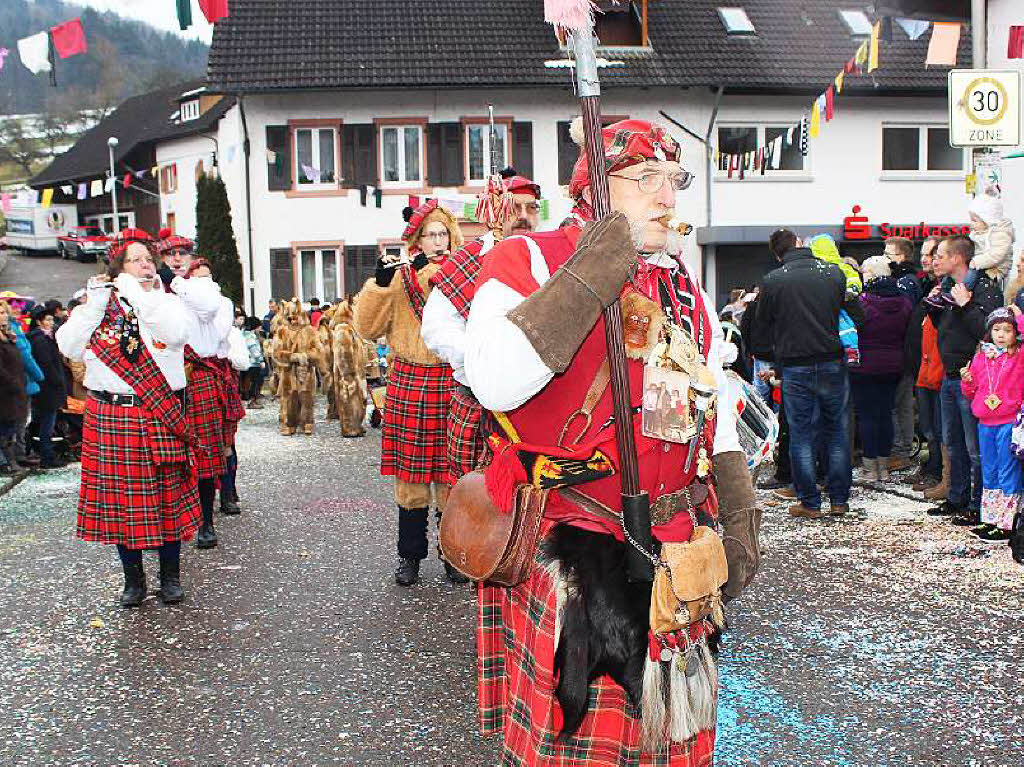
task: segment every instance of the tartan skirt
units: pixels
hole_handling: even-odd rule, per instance
[[[448,421],[447,440],[447,449],[453,475],[456,480],[477,468],[484,460],[486,453],[486,442],[484,438],[482,427],[484,411],[482,407],[468,388],[455,384]]]
[[[450,367],[446,364],[430,365],[411,363],[395,356],[388,378],[383,423],[381,469],[381,475],[392,475],[406,482],[417,484],[439,483],[449,485],[454,482],[447,454],[447,422],[454,384]]]
[[[225,444],[230,444],[222,399],[216,374],[203,367],[195,364],[188,379],[186,417],[196,436],[198,443],[195,459],[196,472],[199,479],[205,479],[219,477],[223,474],[225,466],[223,451]]]
[[[86,401],[81,456],[81,485],[77,510],[76,535],[83,540],[109,544],[121,544],[131,549],[155,548],[166,542],[188,540],[199,526],[201,515],[195,480],[188,463],[188,453],[182,445],[180,462],[155,462],[152,430],[148,413],[142,408],[111,405],[90,398]]]
[[[477,674],[479,724],[483,735],[503,733],[501,767],[579,767],[586,764],[602,767],[708,767],[713,762],[715,731],[703,731],[690,741],[656,753],[642,752],[639,746],[641,725],[637,710],[629,704],[624,689],[605,675],[590,684],[588,712],[576,733],[565,740],[558,739],[563,717],[555,693],[554,656],[558,639],[555,634],[556,614],[556,580],[538,564],[527,581],[511,589],[478,583]]]

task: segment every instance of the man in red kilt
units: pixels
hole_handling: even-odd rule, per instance
[[[187,330],[187,343],[184,354],[188,379],[187,417],[198,441],[196,460],[198,491],[202,512],[202,523],[196,538],[196,548],[202,549],[214,548],[218,542],[213,520],[214,502],[217,487],[228,468],[226,459],[232,455],[236,426],[245,413],[238,391],[237,376],[229,361],[230,345],[229,338],[234,325],[234,311],[231,301],[222,295],[206,261],[195,257],[195,246],[191,240],[162,229],[158,247],[162,260],[158,273],[167,291],[180,298]],[[238,505],[221,503],[226,513],[239,513]]]
[[[540,186],[508,168],[502,174],[502,186],[515,202],[514,213],[501,222],[501,232],[491,231],[467,244],[453,254],[437,271],[431,279],[432,290],[424,309],[421,333],[426,346],[451,366],[455,385],[448,422],[447,447],[454,477],[458,478],[473,470],[484,458],[486,446],[482,424],[483,410],[468,386],[464,365],[465,330],[475,281],[486,255],[496,243],[508,237],[536,231],[539,221]]]
[[[191,465],[194,436],[185,416],[185,386],[184,349],[187,329],[180,299],[162,291],[156,273],[156,251],[151,237],[143,230],[127,229],[114,238],[108,274],[90,279],[86,300],[55,333],[62,355],[86,365],[84,384],[90,390],[83,427],[81,485],[77,515],[77,536],[85,540],[116,545],[124,568],[125,586],[120,602],[125,607],[137,607],[147,594],[141,550],[158,548],[160,563],[160,598],[166,603],[180,602],[184,595],[180,581],[180,542],[190,538],[199,525],[200,509]]]
[[[515,499],[509,490],[525,483],[549,489],[537,557],[527,579],[515,587],[480,586],[478,618],[478,684],[480,724],[484,733],[503,732],[503,763],[541,767],[577,765],[693,767],[712,764],[717,700],[716,652],[721,603],[739,594],[757,568],[757,516],[750,479],[729,412],[722,358],[726,350],[713,305],[679,256],[682,243],[668,225],[679,192],[693,179],[679,164],[680,146],[660,128],[635,119],[606,126],[602,132],[613,214],[599,223],[586,223],[592,216],[586,153],[581,152],[570,185],[579,221],[555,231],[507,239],[490,251],[476,282],[466,333],[465,372],[476,397],[496,415],[502,433],[490,437],[496,454],[487,470],[487,486],[495,505],[509,510]],[[716,610],[668,631],[654,627],[651,583],[627,577],[627,555],[602,310],[617,300],[623,307],[628,374],[641,488],[651,498],[652,534],[663,557],[696,542],[695,529],[721,531],[729,579],[706,594]],[[645,376],[663,375],[659,362],[676,345],[693,371],[692,388],[718,393],[718,417],[688,396],[695,427],[687,441],[642,431],[641,405]]]
[[[408,587],[418,581],[420,563],[428,554],[427,530],[431,491],[439,520],[453,479],[447,457],[446,431],[453,386],[450,367],[427,348],[420,334],[424,306],[431,290],[429,281],[454,248],[458,250],[463,241],[456,219],[433,199],[414,210],[406,209],[407,225],[403,234],[409,258],[402,263],[379,262],[374,279],[369,279],[354,301],[354,328],[363,338],[375,339],[385,335],[394,356],[388,375],[384,411],[381,474],[395,476],[395,499],[399,512],[397,584]],[[446,574],[453,582],[465,583],[467,579],[445,561]]]

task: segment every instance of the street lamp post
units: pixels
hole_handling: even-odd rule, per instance
[[[111,136],[108,140],[109,162],[109,167],[111,182],[111,196],[113,215],[113,231],[115,234],[120,231],[118,206],[117,197],[116,178],[114,174],[114,150],[120,141],[115,137]]]

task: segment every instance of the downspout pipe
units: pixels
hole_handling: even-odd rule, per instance
[[[244,94],[238,92],[237,96],[243,132],[243,152],[245,160],[245,194],[247,245],[249,274],[249,315],[255,314],[255,280],[253,242],[250,153],[251,147],[244,103]]]
[[[724,87],[719,85],[716,90],[711,113],[705,135],[706,163],[705,185],[706,191],[706,219],[705,226],[710,227],[712,223],[713,207],[712,186],[713,174],[713,155],[711,138],[716,123]],[[707,258],[701,258],[701,278],[702,284],[707,284]]]

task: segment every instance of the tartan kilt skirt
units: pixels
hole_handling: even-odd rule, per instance
[[[709,767],[713,762],[715,731],[703,731],[688,742],[657,753],[642,752],[639,746],[641,723],[637,710],[630,705],[623,689],[607,676],[598,677],[589,687],[589,710],[576,733],[565,740],[558,739],[563,717],[555,693],[554,657],[558,639],[555,632],[557,606],[555,577],[538,563],[527,582],[508,588],[478,583],[477,660],[478,714],[482,734],[503,733],[501,767],[697,767]]]
[[[447,449],[453,475],[456,480],[477,468],[485,459],[487,446],[482,429],[484,413],[483,408],[467,387],[455,384],[448,421],[447,440]]]
[[[227,423],[216,374],[196,364],[188,379],[186,417],[196,436],[198,444],[195,457],[196,472],[199,479],[221,477],[225,468],[223,449],[228,437],[226,430]]]
[[[454,482],[447,454],[447,423],[454,383],[448,364],[429,365],[413,363],[395,357],[389,373],[386,392],[386,405],[383,416],[381,475],[390,475],[407,482],[417,484],[439,483],[449,485]]]
[[[195,479],[188,463],[188,453],[182,445],[180,462],[155,462],[149,414],[143,408],[109,405],[90,398],[86,401],[81,456],[81,484],[77,510],[76,535],[83,540],[109,544],[121,544],[131,549],[155,548],[166,542],[188,540],[199,526],[201,515]]]

